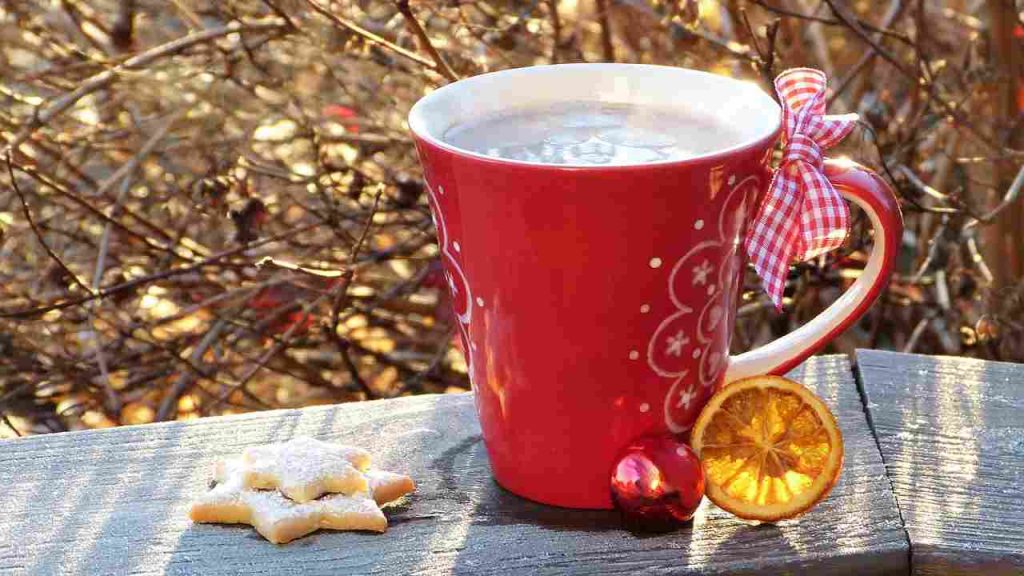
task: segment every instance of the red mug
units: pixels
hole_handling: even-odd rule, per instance
[[[483,433],[495,480],[511,492],[542,503],[575,508],[611,508],[609,481],[615,456],[629,441],[646,434],[685,433],[715,389],[742,376],[786,373],[859,318],[876,298],[890,274],[902,232],[901,214],[891,191],[879,176],[849,161],[826,161],[826,173],[839,191],[867,213],[874,229],[875,244],[863,274],[828,309],[799,329],[763,347],[733,357],[728,354],[745,256],[741,241],[768,185],[771,151],[780,133],[781,111],[775,101],[753,84],[690,69],[630,64],[569,64],[508,70],[469,78],[440,88],[418,101],[408,117],[429,189],[429,199]],[[631,165],[571,166],[498,159],[457,148],[443,141],[446,129],[470,119],[535,103],[594,101],[680,107],[727,123],[743,136],[739,145],[682,160]]]

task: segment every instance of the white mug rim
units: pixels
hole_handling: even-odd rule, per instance
[[[484,162],[550,169],[590,170],[606,170],[646,168],[660,166],[675,166],[716,160],[772,143],[778,135],[782,121],[781,110],[775,100],[751,82],[694,69],[657,65],[622,63],[567,63],[507,69],[470,77],[446,85],[424,96],[413,105],[408,116],[408,125],[415,137],[429,144],[460,156],[468,157]],[[645,73],[678,74],[680,81],[717,83],[723,92],[733,95],[742,93],[744,100],[749,96],[752,106],[771,113],[772,117],[756,132],[728,146],[680,159],[651,162],[602,165],[590,164],[555,164],[493,157],[449,144],[428,128],[429,108],[445,98],[454,99],[466,96],[486,87],[487,83],[503,77],[517,76],[523,79],[530,76],[552,75],[566,69],[612,75],[641,75]]]

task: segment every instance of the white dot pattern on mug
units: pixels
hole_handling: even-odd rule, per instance
[[[661,267],[663,262],[661,258],[657,257],[652,257],[649,261],[649,266],[653,269],[657,269]]]
[[[649,403],[644,403],[640,404],[639,409],[640,412],[645,413],[649,411],[650,407]]]

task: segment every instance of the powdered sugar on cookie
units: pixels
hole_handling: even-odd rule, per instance
[[[338,493],[349,494],[367,490],[366,480],[360,472],[367,469],[370,463],[370,454],[363,449],[324,442],[308,437],[299,437],[284,443],[246,448],[242,458],[242,469],[247,487],[265,489],[278,489],[289,498],[298,502],[307,502],[327,493]]]
[[[194,522],[249,524],[268,540],[275,543],[284,543],[321,529],[385,532],[387,521],[379,506],[400,498],[414,489],[414,483],[408,476],[384,471],[367,469],[370,458],[365,450],[324,443],[305,437],[287,443],[247,449],[243,457],[216,463],[214,474],[217,484],[193,503],[190,514]],[[262,490],[254,488],[251,483],[254,468],[264,478],[275,477],[279,489]],[[304,496],[317,492],[317,497],[301,501],[287,497],[285,487]],[[312,461],[326,453],[332,454],[328,466]],[[347,492],[333,493],[332,487],[358,487]],[[343,457],[351,472],[338,465],[336,456]],[[289,446],[307,448],[290,452]]]

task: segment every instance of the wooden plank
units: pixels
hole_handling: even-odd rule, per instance
[[[913,572],[920,575],[973,574],[1024,574],[1024,365],[948,357],[933,357],[864,350],[857,350],[858,372],[869,412],[911,541]]]
[[[670,535],[639,537],[619,529],[615,513],[559,509],[530,503],[503,491],[491,480],[471,395],[428,396],[77,433],[31,437],[0,443],[0,574],[204,574],[502,574],[697,574],[803,573],[809,571],[834,574],[907,573],[907,546],[876,446],[867,425],[846,357],[820,357],[798,370],[797,377],[816,388],[837,413],[846,439],[847,458],[842,479],[829,499],[799,521],[777,526],[750,526],[705,503],[692,526]],[[386,535],[322,532],[281,547],[264,542],[249,528],[191,524],[186,515],[189,498],[205,489],[213,460],[239,452],[246,445],[283,440],[298,433],[358,444],[373,450],[382,466],[414,475],[420,488],[407,502],[388,511],[392,526]]]

